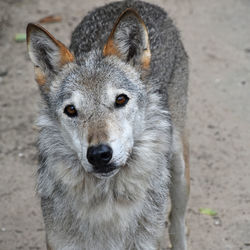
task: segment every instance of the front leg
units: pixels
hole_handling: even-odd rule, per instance
[[[72,239],[68,239],[67,237],[62,237],[58,235],[53,234],[49,234],[49,238],[47,235],[46,238],[46,242],[47,250],[84,250],[82,246],[73,242]]]
[[[172,160],[171,165],[172,163],[172,180],[170,190],[171,206],[171,210],[169,218],[170,220],[169,236],[171,241],[172,246],[172,250],[187,250],[186,238],[186,234],[185,215],[188,199],[190,186],[189,173],[189,152],[187,139],[183,137],[182,139],[176,136],[174,144],[175,150]]]
[[[46,244],[47,250],[53,250],[48,240],[47,233],[46,235]]]
[[[143,238],[137,238],[135,242],[130,246],[127,248],[125,249],[132,250],[160,250],[160,246],[153,240],[150,239],[146,237],[141,237]]]

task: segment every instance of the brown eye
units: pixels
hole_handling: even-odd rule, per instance
[[[72,117],[76,117],[77,115],[77,111],[74,105],[67,105],[64,110],[64,112],[67,116]]]
[[[115,102],[115,106],[118,107],[122,107],[126,105],[129,99],[127,95],[123,94],[122,94],[118,96],[117,97]]]

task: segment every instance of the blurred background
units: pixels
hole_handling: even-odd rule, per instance
[[[181,32],[182,38],[190,59],[189,115],[188,124],[190,131],[191,153],[191,195],[187,215],[189,230],[188,244],[190,249],[197,250],[250,250],[250,155],[249,151],[250,147],[250,0],[156,0],[151,2],[164,8],[174,20]],[[87,12],[110,1],[104,0],[87,1],[83,0],[0,0],[0,250],[26,249],[31,250],[45,249],[44,230],[39,201],[35,193],[35,174],[37,166],[37,154],[35,145],[38,131],[35,126],[39,102],[39,91],[34,79],[33,66],[27,55],[24,33],[28,22],[43,22],[43,26],[58,39],[68,46],[73,29]]]

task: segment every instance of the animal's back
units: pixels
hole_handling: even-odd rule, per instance
[[[123,11],[128,8],[134,8],[142,18],[146,25],[149,33],[151,56],[150,72],[147,83],[152,86],[152,91],[160,92],[163,100],[166,104],[166,108],[170,111],[174,125],[182,132],[185,124],[187,97],[188,73],[188,60],[180,38],[179,32],[166,12],[160,7],[145,2],[129,0],[128,1],[116,2],[112,3],[96,9],[88,14],[77,27],[73,33],[70,49],[74,52],[76,59],[82,60],[89,51],[102,49],[107,40],[116,20]]]

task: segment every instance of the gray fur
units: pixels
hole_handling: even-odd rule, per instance
[[[38,146],[40,163],[38,171],[37,191],[40,196],[45,224],[48,244],[52,250],[154,250],[159,249],[159,243],[163,234],[168,202],[168,193],[170,182],[170,171],[173,154],[180,155],[182,149],[173,150],[180,140],[179,135],[184,133],[187,97],[187,57],[180,40],[179,33],[166,13],[159,7],[139,1],[126,1],[113,3],[97,9],[87,15],[73,33],[70,49],[74,52],[75,62],[65,64],[58,74],[54,72],[47,81],[50,86],[50,91],[42,94],[44,100],[38,122],[40,133]],[[128,7],[135,9],[143,19],[148,29],[152,57],[150,70],[146,76],[137,68],[114,56],[103,57],[102,50],[117,18]],[[130,142],[124,142],[120,147],[127,147],[132,150],[123,149],[125,159],[113,159],[123,164],[112,176],[103,178],[92,174],[92,170],[85,160],[88,128],[101,124],[98,128],[102,133],[106,123],[115,131],[127,131],[127,127],[123,124],[123,118],[133,130],[129,138]],[[130,97],[129,104],[119,111],[114,109],[110,92],[123,91]],[[76,119],[65,118],[63,111],[64,106],[75,101],[80,116]],[[108,133],[107,138],[109,142],[113,141],[112,134]],[[173,140],[173,130],[175,135]]]

